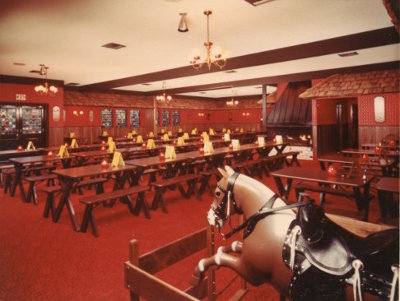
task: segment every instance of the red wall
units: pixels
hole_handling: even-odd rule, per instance
[[[400,125],[400,93],[385,93],[387,94],[365,95],[358,97],[359,119],[359,125],[387,126]],[[385,99],[385,121],[381,123],[375,122],[374,117],[374,96],[383,96]]]
[[[27,103],[42,104],[47,104],[49,109],[49,127],[52,128],[63,127],[63,117],[62,119],[63,106],[64,92],[62,87],[58,87],[58,92],[54,97],[48,96],[43,96],[37,95],[34,89],[34,85],[13,84],[5,83],[0,83],[0,102],[9,102],[21,104]],[[60,109],[60,120],[57,122],[53,120],[52,115],[52,111],[54,106],[58,106]],[[26,100],[17,100],[17,94],[21,95],[25,95]]]

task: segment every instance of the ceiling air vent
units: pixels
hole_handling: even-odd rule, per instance
[[[141,85],[145,86],[149,86],[153,84],[149,83],[142,83]]]
[[[14,61],[13,65],[20,66],[25,66],[26,64],[25,63],[15,62]]]
[[[224,72],[229,74],[230,73],[237,73],[237,71],[235,70],[227,70],[229,71],[226,71]]]
[[[337,54],[341,57],[348,57],[358,55],[358,52],[357,51],[353,51],[351,52],[341,53]]]
[[[117,43],[112,42],[108,43],[101,46],[107,48],[111,49],[116,50],[126,47],[127,46]]]
[[[80,84],[75,82],[72,82],[65,84],[65,86],[79,86]]]

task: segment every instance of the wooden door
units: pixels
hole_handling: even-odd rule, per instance
[[[47,106],[41,105],[0,105],[0,150],[15,149],[20,145],[25,148],[26,148],[29,141],[32,141],[35,147],[43,147],[47,145]]]

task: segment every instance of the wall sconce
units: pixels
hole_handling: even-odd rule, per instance
[[[250,116],[250,113],[248,112],[244,112],[243,111],[242,116]]]
[[[198,113],[199,118],[200,117],[204,117],[204,113]]]
[[[80,110],[79,114],[82,116],[84,114],[83,110]]]
[[[74,109],[73,114],[74,116],[78,116],[78,112],[75,110]]]
[[[385,100],[383,96],[376,96],[374,99],[374,116],[375,122],[379,122],[380,123],[385,122]]]

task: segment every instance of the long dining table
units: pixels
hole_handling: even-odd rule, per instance
[[[67,208],[72,225],[75,231],[79,231],[79,227],[75,215],[75,211],[70,200],[70,195],[74,184],[80,182],[83,178],[94,177],[106,177],[110,175],[115,175],[115,180],[113,190],[123,189],[126,181],[127,181],[132,177],[136,167],[132,165],[127,164],[124,166],[113,167],[110,163],[108,167],[103,167],[101,164],[91,165],[76,167],[65,169],[57,169],[52,172],[57,175],[62,189],[60,200],[56,208],[53,221],[57,223],[65,206]]]
[[[314,168],[310,168],[288,167],[290,168],[285,168],[271,172],[274,179],[280,195],[284,200],[288,200],[292,185],[294,180],[316,183],[321,187],[321,193],[326,193],[325,187],[329,187],[333,188],[330,193],[334,194],[335,189],[344,189],[348,188],[353,190],[351,197],[356,201],[358,212],[364,211],[363,219],[368,220],[370,193],[369,195],[370,187],[370,183],[374,177],[368,174],[364,179],[362,174],[358,173],[353,173],[349,176],[339,173],[335,175],[331,175],[326,171]],[[284,184],[283,179],[286,179],[286,184]],[[314,188],[318,191],[318,185]]]
[[[72,157],[65,158],[61,158],[56,155],[36,155],[38,156],[19,157],[15,158],[11,158],[8,160],[14,164],[15,172],[15,178],[10,191],[10,195],[13,196],[15,195],[16,187],[19,187],[21,197],[23,202],[27,201],[25,192],[22,181],[23,179],[24,166],[31,166],[35,164],[42,163],[46,163],[50,162],[53,163],[61,161],[64,167],[65,168],[69,167]]]
[[[389,159],[381,162],[376,158],[370,158],[367,162],[363,162],[360,156],[352,156],[354,157],[345,156],[342,154],[333,153],[319,156],[318,159],[320,166],[322,170],[327,170],[328,166],[334,163],[340,164],[350,169],[355,167],[359,167],[368,170],[372,170],[380,167],[381,172],[384,177],[388,176],[389,177],[393,175],[393,171],[395,167],[395,159]]]

